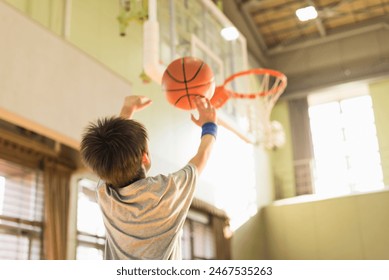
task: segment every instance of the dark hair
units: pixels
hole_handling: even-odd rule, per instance
[[[94,172],[108,184],[115,186],[121,186],[135,180],[145,176],[142,166],[142,157],[144,152],[147,152],[147,132],[144,126],[138,122],[133,120],[125,119],[118,117],[110,117],[97,120],[97,123],[90,123],[83,135],[80,149],[82,158],[86,165],[90,167]]]

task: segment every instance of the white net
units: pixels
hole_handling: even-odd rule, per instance
[[[282,127],[280,123],[270,121],[270,115],[273,108],[278,99],[285,89],[287,81],[285,75],[277,71],[266,69],[255,69],[243,72],[235,77],[226,80],[225,88],[233,93],[232,97],[222,109],[227,110],[229,114],[234,115],[236,120],[243,129],[245,131],[254,138],[256,143],[264,144],[268,148],[281,145],[284,140],[284,135]]]

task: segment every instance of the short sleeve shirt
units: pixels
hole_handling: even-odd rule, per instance
[[[106,232],[106,245],[104,258],[117,260],[126,259],[181,259],[181,232],[190,206],[193,199],[197,176],[196,166],[188,163],[185,167],[174,173],[167,175],[160,175],[139,180],[123,188],[117,189],[110,188],[104,184],[100,185],[97,190],[98,201],[102,211]]]

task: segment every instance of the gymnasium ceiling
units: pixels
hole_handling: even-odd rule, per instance
[[[255,60],[260,67],[277,69],[285,73],[288,78],[287,94],[311,90],[315,87],[325,87],[337,84],[388,76],[389,72],[389,0],[223,0],[223,9],[225,14],[246,38],[251,61]],[[296,17],[296,10],[308,6],[314,6],[318,13],[318,18],[302,22]]]
[[[252,26],[258,40],[266,50],[278,49],[303,40],[310,40],[318,38],[324,38],[330,35],[338,33],[351,33],[357,31],[375,23],[383,21],[387,21],[389,14],[389,0],[243,0],[237,2],[240,7],[242,12]],[[306,7],[308,6],[314,6],[318,12],[318,16],[316,19],[303,22],[298,19],[295,13],[297,9]]]

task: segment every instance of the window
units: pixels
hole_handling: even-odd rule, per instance
[[[368,94],[361,96],[310,106],[309,113],[315,159],[315,192],[321,194],[337,195],[381,189],[384,187],[382,169],[377,138],[371,98]]]
[[[182,259],[187,260],[196,260],[216,259],[215,237],[207,215],[200,213],[196,211],[190,210],[187,218],[184,225],[182,239]]]
[[[76,259],[89,259],[96,260],[103,259],[104,246],[105,242],[105,231],[101,211],[96,200],[96,187],[97,183],[88,179],[80,179],[78,185],[77,222],[77,246]]]
[[[43,187],[43,180],[41,171],[28,168],[0,159],[0,259],[11,260],[42,259],[42,228],[44,196]]]

